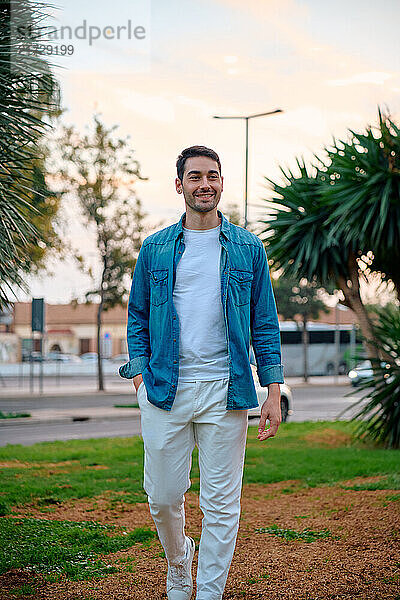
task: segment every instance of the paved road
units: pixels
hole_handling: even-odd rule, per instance
[[[57,395],[73,395],[87,393],[95,394],[97,389],[97,381],[96,377],[88,375],[62,377],[58,382],[55,377],[49,376],[44,377],[43,384],[43,392],[42,396]],[[30,391],[29,378],[22,378],[19,380],[15,377],[1,377],[0,371],[0,399],[4,399],[18,397],[40,397],[39,390],[39,380],[35,376],[33,391]],[[108,392],[122,394],[129,394],[132,390],[132,382],[122,378],[117,375],[105,374],[105,387]],[[348,385],[349,381],[347,376],[339,376],[337,382],[333,376],[320,376],[318,377],[310,377],[309,385],[313,387],[317,386]],[[305,385],[300,377],[290,377],[285,379],[289,386],[296,387]]]
[[[292,389],[293,395],[293,407],[294,413],[289,419],[293,421],[318,420],[335,420],[345,408],[352,406],[364,394],[359,391],[350,397],[347,396],[353,389],[350,385],[326,386],[314,386],[295,387]],[[351,418],[349,413],[340,418]]]
[[[73,439],[85,439],[95,437],[114,437],[140,434],[140,421],[138,409],[116,409],[113,404],[129,404],[135,401],[135,394],[82,394],[73,395],[51,396],[40,398],[21,397],[12,399],[0,398],[0,411],[27,411],[37,416],[37,423],[2,421],[0,429],[0,447],[9,443],[14,444],[30,445],[36,442]],[[342,411],[353,404],[360,396],[360,392],[350,398],[345,396],[352,389],[347,385],[313,385],[293,387],[293,413],[290,417],[290,421],[321,420],[336,420]],[[73,421],[74,416],[80,418],[91,417],[88,421]],[[350,412],[340,418],[350,418]]]
[[[58,395],[46,395],[42,397],[35,397],[25,396],[10,398],[0,397],[0,409],[4,412],[11,411],[15,412],[25,411],[30,412],[36,409],[56,409],[72,408],[113,407],[114,404],[127,404],[136,402],[136,395],[133,389],[131,393],[100,393],[96,392],[90,393],[85,392],[70,394],[66,393]]]
[[[43,378],[43,392],[45,395],[52,394],[69,393],[74,394],[80,391],[95,392],[97,389],[97,377],[89,375],[77,375],[73,376],[66,376],[58,379],[52,376],[47,376]],[[31,395],[30,381],[28,377],[0,377],[0,398]],[[126,393],[132,388],[132,384],[127,380],[122,378],[117,375],[105,374],[104,378],[106,390],[117,392]],[[39,379],[36,375],[33,381],[33,395],[39,395]]]
[[[104,437],[127,437],[140,434],[140,417],[137,415],[133,417],[115,420],[103,419],[78,422],[69,422],[60,423],[54,422],[35,424],[16,424],[0,428],[0,446],[5,446],[8,444],[20,444],[26,446],[31,445],[37,442],[77,439],[99,438]]]
[[[123,393],[115,392],[100,393],[96,392],[89,393],[84,391],[80,393],[74,389],[73,394],[66,392],[58,394],[47,394],[41,397],[34,397],[27,395],[12,398],[0,397],[0,411],[30,411],[34,409],[100,407],[111,407],[115,404],[128,404],[136,401],[134,390],[129,390],[127,394],[125,388]],[[292,386],[293,400],[293,408],[296,414],[304,413],[314,415],[318,418],[330,415],[334,416],[346,406],[353,403],[355,399],[361,395],[358,391],[356,396],[349,398],[345,396],[353,389],[348,385],[314,385],[307,385]]]

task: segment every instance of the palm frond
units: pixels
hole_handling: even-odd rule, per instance
[[[378,443],[390,448],[400,448],[400,307],[392,305],[376,309],[378,320],[374,325],[375,345],[386,360],[379,359],[371,359],[373,370],[373,377],[363,382],[359,389],[366,393],[356,402],[361,406],[354,415],[354,419],[357,423],[356,434],[362,438],[366,436]]]
[[[44,117],[53,114],[59,110],[60,96],[59,86],[53,75],[49,64],[41,55],[31,56],[28,51],[12,33],[8,3],[4,3],[0,8],[0,160],[1,167],[0,178],[0,267],[0,308],[7,304],[10,288],[14,286],[23,287],[22,273],[28,268],[31,261],[30,251],[41,239],[40,233],[31,223],[39,211],[32,203],[32,196],[42,193],[33,187],[34,164],[40,153],[38,143],[48,127]],[[13,24],[20,22],[25,25],[29,24],[40,31],[40,24],[50,5],[20,0],[12,5],[12,14]]]

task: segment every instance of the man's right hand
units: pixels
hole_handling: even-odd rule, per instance
[[[143,380],[142,376],[143,375],[139,374],[134,377],[133,378],[133,383],[135,387],[136,393],[140,385]]]

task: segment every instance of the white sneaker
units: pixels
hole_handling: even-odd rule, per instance
[[[195,543],[193,539],[186,536],[186,556],[182,563],[178,565],[172,565],[168,567],[167,582],[167,596],[168,600],[190,600],[193,589],[193,585],[191,569],[195,548]]]

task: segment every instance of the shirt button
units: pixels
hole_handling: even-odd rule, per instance
[[[177,364],[177,362],[178,361],[174,360],[174,364]]]
[[[173,342],[176,342],[176,339],[173,339]]]
[[[176,320],[176,316],[175,317],[174,315],[173,320]]]
[[[172,387],[175,388],[175,384],[172,384]]]

